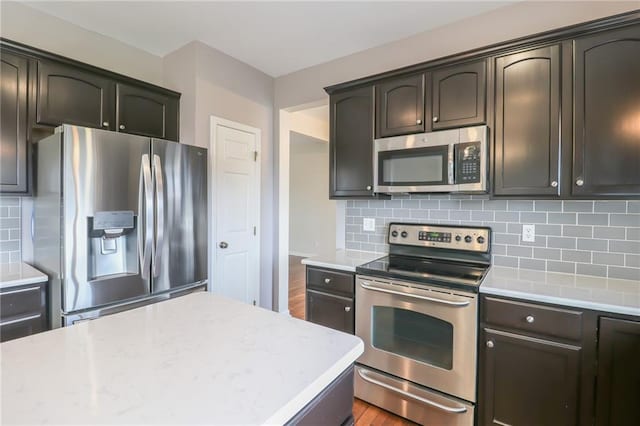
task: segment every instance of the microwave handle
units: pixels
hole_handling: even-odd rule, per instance
[[[447,163],[448,177],[448,184],[451,185],[455,184],[454,175],[454,144],[449,144],[448,147],[448,159]]]

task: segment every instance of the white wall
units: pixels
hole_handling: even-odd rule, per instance
[[[290,132],[290,175],[289,198],[289,254],[308,257],[335,251],[336,241],[336,210],[335,201],[328,199],[329,183],[329,152],[328,141],[315,138],[296,132]]]
[[[82,28],[55,17],[48,15],[21,3],[0,1],[0,35],[5,38],[48,51],[102,68],[156,84],[162,84],[162,58],[116,40]]]
[[[262,134],[260,163],[261,167],[261,286],[260,303],[262,307],[271,308],[273,295],[273,230],[274,226],[273,179],[273,78],[246,64],[235,59],[200,42],[192,42],[165,57],[163,63],[165,86],[183,92],[183,101],[181,115],[181,141],[203,147],[209,147],[210,125],[210,116],[216,116],[260,129]]]

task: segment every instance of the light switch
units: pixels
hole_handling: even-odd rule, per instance
[[[523,225],[522,228],[522,241],[525,242],[535,242],[535,225],[531,224],[527,225]]]
[[[366,231],[375,231],[375,218],[364,218],[363,221],[363,230]]]

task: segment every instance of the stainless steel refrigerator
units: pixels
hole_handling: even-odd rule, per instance
[[[54,328],[113,313],[207,288],[207,149],[152,138],[81,127],[64,125],[57,128],[55,134],[36,143],[36,174],[32,234],[35,264],[50,277],[50,322]]]

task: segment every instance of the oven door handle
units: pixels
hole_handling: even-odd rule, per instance
[[[361,282],[360,286],[365,289],[385,293],[403,296],[444,304],[457,307],[462,307],[470,305],[470,301],[459,301],[459,302],[440,299],[432,297],[403,292],[379,287],[363,282]]]
[[[358,369],[358,373],[361,378],[368,382],[404,396],[406,397],[425,404],[448,413],[461,414],[466,412],[467,408],[463,406],[459,407],[453,407],[447,406],[411,393],[382,382],[372,378],[362,371]]]

